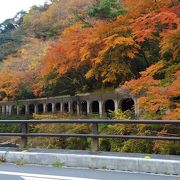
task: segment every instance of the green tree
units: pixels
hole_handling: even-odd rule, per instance
[[[116,0],[101,0],[95,4],[89,11],[88,14],[90,17],[94,17],[102,19],[113,19],[119,15],[124,14],[127,12],[123,9],[122,8],[120,2],[119,2]]]

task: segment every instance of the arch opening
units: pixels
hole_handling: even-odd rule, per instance
[[[93,101],[92,104],[92,113],[98,114],[99,112],[99,102],[97,101]]]
[[[107,100],[106,99],[104,106],[105,106],[104,109],[106,113],[110,113],[110,111],[114,111],[115,109],[115,104],[113,100],[111,99]]]
[[[38,113],[43,113],[43,104],[38,104]]]
[[[72,106],[73,114],[77,114],[77,101],[74,101],[72,104]]]
[[[8,108],[5,104],[4,110],[4,114],[7,115],[8,113]]]
[[[12,107],[12,115],[16,115],[17,113],[17,107],[18,106],[14,105]]]
[[[87,101],[82,101],[81,104],[82,109],[82,113],[83,115],[87,115]]]
[[[34,104],[30,104],[29,107],[29,114],[33,114],[35,111],[35,105]]]
[[[47,112],[52,112],[52,105],[53,104],[49,103],[47,105]]]
[[[134,100],[131,98],[125,98],[127,99],[123,99],[121,103],[121,107],[123,112],[128,110],[133,111],[134,111]]]
[[[65,113],[68,113],[69,111],[69,103],[67,101],[65,104],[64,102],[63,108]]]
[[[56,111],[58,111],[59,112],[61,108],[61,103],[56,103],[55,106]]]
[[[25,105],[21,105],[23,106],[19,107],[19,114],[21,115],[25,115]],[[29,108],[30,110],[30,107]]]

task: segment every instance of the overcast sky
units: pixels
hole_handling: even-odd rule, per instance
[[[30,7],[34,5],[38,5],[45,4],[43,3],[49,0],[0,0],[0,23],[4,21],[6,19],[14,17],[16,13],[20,11],[21,10],[27,10],[25,11],[29,10]]]

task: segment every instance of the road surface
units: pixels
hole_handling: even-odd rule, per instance
[[[150,174],[123,172],[112,171],[100,170],[87,169],[69,168],[58,168],[50,167],[26,165],[18,166],[17,165],[1,163],[0,166],[0,180],[180,180],[180,176],[157,175]]]

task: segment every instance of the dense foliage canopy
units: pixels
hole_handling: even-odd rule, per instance
[[[35,6],[27,13],[23,13],[18,22],[18,26],[12,26],[13,22],[5,27],[1,25],[0,40],[0,59],[2,59],[0,75],[0,92],[3,100],[12,99],[21,99],[29,97],[56,96],[54,95],[72,94],[98,90],[119,88],[131,90],[132,95],[139,97],[140,105],[143,111],[141,118],[180,119],[179,105],[180,101],[180,37],[180,5],[178,0],[101,0],[52,0],[52,4],[45,4],[39,7]]]

